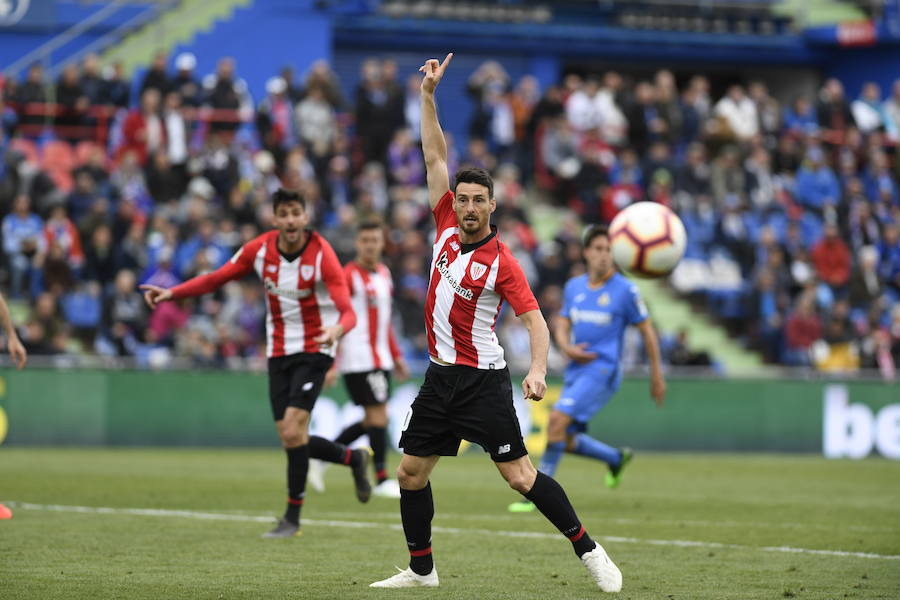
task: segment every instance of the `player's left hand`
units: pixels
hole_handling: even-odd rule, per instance
[[[314,341],[324,348],[327,348],[333,345],[339,340],[343,333],[343,330],[340,324],[339,324],[324,328],[321,334],[313,339]]]
[[[394,375],[397,381],[404,381],[408,380],[410,376],[410,372],[408,367],[404,359],[400,358],[395,360],[394,371]]]
[[[544,375],[535,374],[534,372],[529,372],[523,381],[522,386],[524,397],[527,401],[529,399],[537,401],[542,400],[547,391],[547,387]]]
[[[651,377],[651,395],[656,403],[657,406],[662,406],[664,401],[666,390],[666,385],[662,375],[656,375]]]
[[[17,369],[22,369],[25,365],[27,361],[27,353],[19,338],[14,334],[10,334],[8,342],[8,351]]]

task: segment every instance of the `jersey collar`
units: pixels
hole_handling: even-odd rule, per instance
[[[278,237],[276,234],[276,248],[280,256],[289,262],[292,262],[301,256],[308,246],[312,238],[313,233],[313,229],[305,229],[306,236],[306,240],[303,245],[298,251],[291,253],[283,253],[277,245]]]
[[[487,243],[498,235],[498,231],[497,226],[491,225],[491,233],[480,241],[474,243],[468,244],[460,242],[461,249],[459,254],[465,254],[476,250]]]

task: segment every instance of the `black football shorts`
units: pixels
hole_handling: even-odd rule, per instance
[[[445,366],[431,363],[426,373],[424,382],[406,417],[399,445],[405,453],[415,456],[453,456],[457,454],[460,442],[464,439],[482,446],[495,462],[506,462],[527,455],[513,401],[509,369],[481,369],[465,366]]]
[[[282,420],[288,406],[304,409],[311,412],[322,389],[325,377],[334,360],[331,356],[320,353],[298,353],[287,356],[268,358],[269,395],[272,412],[276,422]]]
[[[365,372],[345,373],[343,377],[347,391],[352,401],[359,406],[373,406],[388,403],[390,388],[390,372],[385,370],[374,370]]]

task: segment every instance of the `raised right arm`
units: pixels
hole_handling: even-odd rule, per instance
[[[447,164],[447,150],[446,141],[437,116],[434,94],[435,90],[454,54],[450,53],[441,64],[435,59],[430,59],[419,69],[424,75],[421,87],[421,137],[426,168],[430,207],[434,208],[449,188],[449,176]]]

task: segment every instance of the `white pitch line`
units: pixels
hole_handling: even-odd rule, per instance
[[[7,501],[6,505],[12,508],[28,510],[71,513],[186,518],[190,519],[247,522],[262,522],[269,523],[274,519],[270,516],[262,516],[205,512],[186,510],[98,507],[63,505],[50,505]],[[652,539],[612,536],[598,536],[602,540],[615,543],[622,543],[689,548],[710,548],[740,550],[753,550],[769,552],[886,560],[900,560],[900,555],[885,555],[873,553],[799,548],[784,546],[768,546],[760,547],[735,544],[675,539]],[[432,530],[437,533],[499,536],[515,538],[548,539],[559,539],[559,534],[539,532],[493,530],[480,528],[462,528],[433,526]],[[310,525],[361,529],[365,528],[401,530],[402,525],[362,521],[308,519],[304,518],[303,525]]]
[[[749,527],[764,529],[782,528],[787,529],[809,529],[826,530],[833,533],[835,530],[869,532],[887,532],[896,531],[896,528],[847,525],[837,528],[825,525],[815,524],[748,521],[719,521],[688,519],[680,520],[659,519],[650,517],[646,518],[611,517],[604,516],[596,518],[604,524],[653,526],[676,526],[713,527],[717,528],[728,527],[734,528]],[[522,515],[494,514],[451,513],[441,512],[435,518],[455,520],[508,521],[522,522]],[[369,512],[365,511],[347,512],[341,512],[319,511],[318,514],[329,516],[339,515],[349,517],[376,518],[397,518],[398,512]]]

